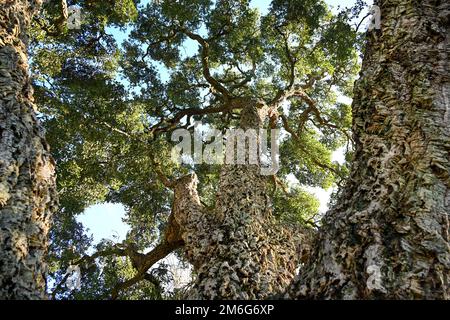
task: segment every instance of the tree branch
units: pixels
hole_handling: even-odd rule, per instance
[[[287,86],[283,89],[280,89],[277,93],[275,97],[270,104],[277,104],[283,100],[284,100],[285,93],[291,90],[295,82],[295,66],[297,61],[296,60],[292,55],[289,45],[288,38],[280,28],[279,26],[275,26],[275,30],[281,35],[284,41],[284,48],[286,56],[289,62],[289,82]]]
[[[287,94],[285,98],[297,97],[302,99],[308,106],[301,116],[304,122],[306,122],[307,117],[309,113],[313,112],[316,118],[320,125],[329,127],[338,130],[346,136],[349,141],[353,141],[350,135],[346,132],[322,117],[320,111],[317,107],[315,102],[311,97],[310,99],[309,95],[302,89],[298,87]]]
[[[146,272],[156,263],[178,248],[182,247],[184,243],[181,237],[180,229],[172,214],[169,218],[169,222],[164,235],[164,240],[148,253],[144,254],[138,252],[135,245],[131,244],[122,245],[118,244],[110,248],[97,252],[92,255],[85,255],[79,259],[72,263],[72,265],[79,265],[81,270],[85,270],[89,268],[89,265],[93,264],[97,258],[115,255],[116,256],[125,256],[129,258],[133,266],[137,270],[137,274],[134,277],[116,285],[113,289],[111,295],[111,299],[116,299],[121,291],[126,289],[140,281],[146,278]],[[66,274],[52,292],[52,298],[55,299],[56,295],[61,289],[64,283],[68,280],[69,274]]]
[[[132,250],[127,254],[130,258],[134,267],[138,271],[134,277],[115,286],[112,292],[111,298],[116,300],[121,290],[122,291],[145,279],[147,270],[157,262],[178,248],[184,245],[180,224],[183,224],[183,227],[190,224],[194,213],[202,212],[204,208],[201,204],[196,188],[198,178],[194,175],[188,175],[179,179],[172,183],[174,190],[174,197],[172,213],[169,217],[168,224],[164,234],[164,241],[158,245],[148,253],[144,255]]]
[[[34,21],[38,24],[41,29],[46,32],[46,34],[50,36],[55,37],[61,36],[62,32],[63,32],[65,23],[67,22],[68,16],[68,8],[67,1],[65,0],[60,0],[60,4],[59,4],[61,8],[60,15],[56,20],[49,22],[51,23],[50,27],[45,24],[40,18],[36,16],[34,17]],[[56,27],[56,30],[52,30],[52,26]]]
[[[191,39],[197,41],[200,45],[202,49],[201,52],[201,59],[202,63],[203,75],[206,81],[216,90],[222,94],[224,101],[228,101],[231,99],[231,95],[229,91],[216,79],[212,76],[210,72],[209,59],[209,42],[199,35],[191,32],[183,28],[176,30],[184,34]]]

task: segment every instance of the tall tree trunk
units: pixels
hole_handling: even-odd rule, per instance
[[[197,179],[194,174],[179,179],[175,185],[174,216],[180,226],[188,258],[193,265],[197,278],[194,287],[188,297],[198,299],[263,299],[284,291],[293,279],[301,255],[307,250],[308,232],[297,232],[296,238],[293,232],[275,223],[271,211],[271,206],[267,189],[268,179],[260,173],[260,164],[253,165],[224,165],[221,173],[215,211],[209,212],[201,204],[196,189]],[[244,129],[261,127],[265,119],[268,108],[263,104],[249,100],[242,111],[241,126]]]
[[[27,37],[26,32],[33,16],[40,8],[43,0],[3,0],[0,6],[0,299],[38,299],[44,297],[45,285],[45,270],[44,257],[47,247],[47,237],[52,214],[56,208],[56,195],[54,166],[42,129],[36,117],[27,60]]]
[[[450,198],[450,143],[449,28],[450,3],[446,1],[424,0],[420,1],[402,0],[375,1],[381,9],[381,30],[370,31],[360,78],[356,83],[353,106],[353,126],[356,149],[350,178],[335,207],[327,213],[312,257],[300,272],[300,280],[289,290],[290,297],[310,298],[405,299],[417,298],[434,299],[450,299],[450,256],[449,233]]]

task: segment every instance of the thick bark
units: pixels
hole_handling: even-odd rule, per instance
[[[356,149],[350,178],[340,197],[338,205],[327,213],[312,257],[300,272],[300,279],[290,290],[289,297],[306,298],[408,299],[412,298],[439,299],[450,299],[450,257],[449,234],[450,196],[450,166],[449,43],[449,22],[450,4],[445,1],[421,0],[375,1],[380,6],[382,29],[370,31],[360,79],[356,83],[353,106],[353,126]]]
[[[45,285],[45,268],[44,257],[47,247],[47,237],[51,218],[56,206],[56,196],[54,166],[42,129],[37,120],[33,100],[31,82],[28,72],[27,53],[26,49],[27,41],[26,31],[34,14],[39,10],[42,0],[29,1],[8,0],[0,3],[0,299],[38,299],[44,297]]]
[[[181,229],[188,259],[193,265],[197,277],[194,287],[189,294],[189,298],[200,299],[263,299],[284,291],[292,280],[301,255],[307,251],[308,232],[294,232],[277,224],[272,217],[270,201],[267,188],[267,177],[260,175],[260,165],[224,165],[221,173],[215,211],[209,213],[201,204],[196,189],[197,179],[195,174],[181,178],[175,184],[174,215]],[[260,128],[266,117],[267,107],[255,101],[249,101],[242,111],[241,128]]]

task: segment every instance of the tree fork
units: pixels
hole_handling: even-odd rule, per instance
[[[189,298],[198,299],[264,299],[283,292],[292,281],[301,258],[308,254],[312,230],[292,230],[277,223],[272,216],[270,198],[268,194],[269,178],[260,174],[260,165],[223,165],[221,173],[215,209],[210,212],[201,204],[196,188],[198,179],[194,173],[182,178],[175,183],[174,216],[180,227],[188,260],[192,263],[197,276],[194,287],[189,294]],[[261,127],[266,120],[269,109],[263,102],[249,99],[241,112],[241,127],[244,129]]]

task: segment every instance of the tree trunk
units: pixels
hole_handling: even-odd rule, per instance
[[[221,173],[215,211],[209,213],[201,204],[196,189],[197,179],[195,174],[184,177],[178,180],[175,185],[174,216],[180,226],[188,258],[194,267],[194,272],[197,276],[194,287],[189,294],[189,298],[198,299],[263,299],[283,292],[292,281],[301,256],[306,250],[307,232],[298,232],[296,237],[292,231],[277,225],[272,217],[270,199],[267,188],[268,178],[260,174],[260,164],[252,165],[224,165]],[[268,107],[250,99],[242,111],[240,126],[244,129],[261,127],[266,117]]]
[[[289,296],[298,298],[359,299],[450,299],[450,259],[449,232],[450,198],[450,165],[449,44],[449,22],[450,4],[446,1],[424,0],[420,1],[396,0],[392,1],[375,1],[381,9],[381,30],[370,30],[360,79],[356,83],[353,106],[353,126],[356,149],[350,178],[335,207],[326,214],[312,257],[300,272],[300,280],[289,290]]]
[[[47,247],[47,237],[52,214],[56,208],[56,195],[54,166],[42,129],[36,117],[27,60],[27,39],[26,32],[33,16],[40,8],[42,0],[27,1],[19,0],[5,0],[0,5],[0,299],[39,299],[45,297],[45,270],[44,257]]]

